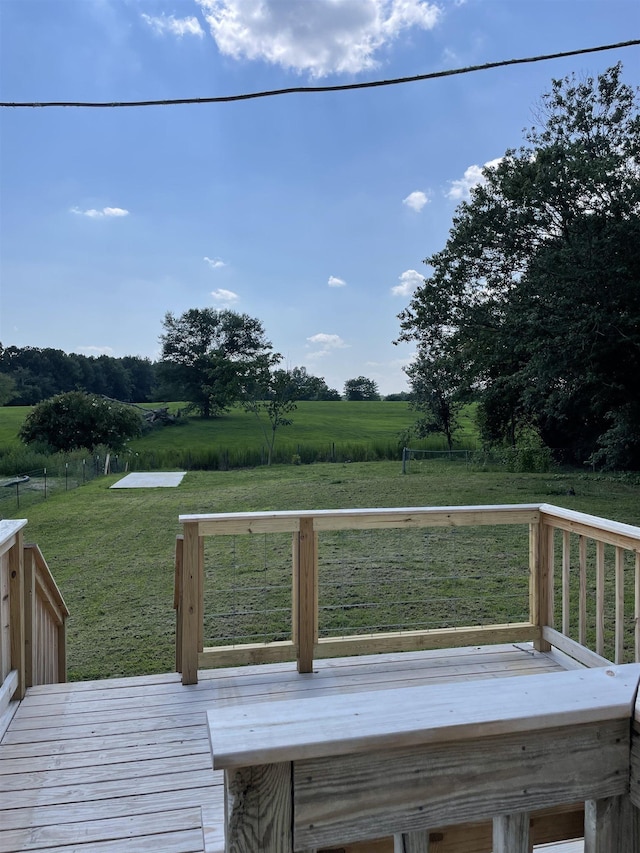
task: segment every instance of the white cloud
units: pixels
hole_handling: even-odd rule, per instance
[[[416,212],[420,212],[429,201],[428,195],[422,191],[413,191],[405,198],[404,198],[402,203],[409,207]]]
[[[346,286],[346,281],[338,277],[331,275],[328,280],[328,286],[334,288],[342,287]]]
[[[77,350],[78,354],[85,354],[89,356],[110,355],[114,352],[113,348],[106,346],[86,346],[82,347],[78,347]]]
[[[92,209],[83,210],[77,207],[71,208],[71,212],[78,215],[82,215],[91,218],[101,218],[124,217],[129,215],[129,211],[125,209],[113,207],[104,207],[102,210]]]
[[[204,32],[197,18],[192,16],[184,18],[177,18],[172,15],[168,16],[162,15],[159,17],[155,17],[142,13],[141,16],[146,23],[151,27],[156,34],[163,35],[167,33],[181,37],[185,35],[194,35],[202,37]]]
[[[340,336],[335,334],[318,333],[306,339],[309,343],[318,347],[318,349],[308,354],[307,358],[321,358],[328,355],[334,350],[349,347]]]
[[[226,266],[226,263],[219,258],[210,258],[206,256],[202,259],[213,269],[217,269]]]
[[[501,162],[502,158],[500,157],[493,160],[486,162],[483,167],[476,164],[470,166],[466,169],[462,178],[450,182],[450,188],[445,194],[447,198],[455,201],[459,201],[469,199],[471,191],[474,187],[484,182],[483,168],[494,168]]]
[[[391,288],[391,293],[395,296],[410,297],[417,288],[423,284],[424,278],[419,272],[413,269],[405,270],[399,277],[400,284]]]
[[[308,71],[314,78],[336,73],[357,73],[377,66],[376,54],[380,49],[392,42],[404,31],[413,27],[429,31],[439,22],[441,8],[427,0],[303,0],[196,0],[202,9],[212,35],[221,53],[236,59],[261,60],[300,72]]]
[[[216,302],[229,305],[238,301],[240,297],[235,292],[225,289],[219,288],[211,293],[211,295]]]

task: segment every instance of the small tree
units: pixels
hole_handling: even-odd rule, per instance
[[[410,407],[421,414],[415,425],[415,432],[421,437],[440,432],[446,438],[448,449],[452,451],[454,435],[459,427],[458,417],[462,402],[460,394],[460,380],[455,368],[455,363],[446,359],[424,353],[406,369],[412,389]]]
[[[297,385],[291,371],[279,369],[270,373],[268,369],[246,390],[243,405],[245,409],[255,415],[262,431],[267,445],[268,455],[267,465],[271,466],[276,434],[279,427],[291,425],[292,421],[287,415],[296,409]]]
[[[376,382],[363,376],[360,376],[354,379],[346,380],[344,387],[344,393],[347,400],[379,400],[380,396]]]
[[[122,450],[128,439],[139,436],[142,430],[142,420],[139,414],[130,407],[92,395],[81,392],[67,392],[53,397],[37,405],[28,415],[19,433],[21,440],[26,443],[44,443],[53,451],[69,451],[81,448],[92,450],[103,444],[115,451]]]

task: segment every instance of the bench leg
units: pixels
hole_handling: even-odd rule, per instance
[[[597,800],[590,800],[585,803],[585,853],[640,853],[640,813],[626,794]]]
[[[292,767],[290,762],[241,768],[225,771],[225,853],[293,853],[292,824]]]
[[[429,831],[418,831],[420,832],[404,833],[394,835],[394,853],[429,853]]]
[[[493,819],[493,853],[530,853],[532,846],[530,839],[530,814],[525,812],[498,816]]]

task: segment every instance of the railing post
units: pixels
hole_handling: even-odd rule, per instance
[[[14,698],[21,699],[25,696],[26,686],[25,625],[24,602],[24,575],[23,534],[21,529],[15,533],[15,540],[8,553],[9,588],[10,626],[10,645],[11,667],[17,671],[18,677],[18,684]]]
[[[184,538],[181,534],[176,537],[175,550],[174,579],[174,608],[176,614],[175,666],[177,672],[181,672],[182,666],[182,585],[183,563],[183,548]]]
[[[293,562],[293,637],[297,647],[297,667],[299,673],[308,673],[313,671],[314,646],[317,640],[318,629],[317,625],[318,613],[317,590],[317,535],[314,530],[313,518],[300,518],[300,528],[298,533],[294,535]]]
[[[551,650],[551,644],[542,638],[542,630],[544,626],[553,627],[554,620],[553,615],[554,610],[553,597],[553,529],[542,520],[529,524],[529,557],[530,579],[530,621],[540,629],[540,638],[534,641],[534,647],[538,650],[544,652]]]
[[[201,569],[200,565],[201,547],[198,522],[185,522],[184,528],[182,584],[181,598],[182,620],[181,641],[182,645],[181,668],[183,685],[196,684],[198,680],[197,672],[199,644],[201,633],[200,624],[203,604],[199,601]]]

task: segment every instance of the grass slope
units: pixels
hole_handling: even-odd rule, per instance
[[[175,537],[180,531],[178,514],[231,511],[400,506],[490,504],[547,501],[636,524],[640,523],[640,487],[585,475],[513,474],[470,471],[463,466],[435,464],[421,467],[419,474],[401,475],[399,463],[325,464],[310,466],[283,466],[224,472],[189,472],[178,489],[108,490],[116,477],[104,477],[30,508],[25,540],[39,543],[72,613],[69,622],[69,678],[82,679],[174,670],[173,560]],[[476,580],[490,561],[486,554],[474,553]],[[449,569],[459,560],[460,552],[451,552]],[[222,571],[215,564],[210,572]],[[571,487],[576,495],[565,495]],[[290,560],[290,539],[286,549]]]
[[[291,426],[278,428],[275,447],[286,448],[289,456],[297,452],[298,446],[314,446],[330,449],[333,444],[369,445],[376,443],[398,447],[400,434],[412,426],[417,418],[406,402],[300,401],[291,416]],[[256,417],[240,408],[235,408],[219,418],[207,420],[197,417],[185,417],[178,424],[151,432],[129,444],[133,453],[179,451],[189,448],[195,453],[211,449],[233,451],[241,451],[247,448],[260,448],[265,444],[264,437]],[[0,451],[21,446],[17,434],[31,407],[0,407]],[[473,407],[468,405],[463,412],[457,442],[462,447],[475,447],[477,439]],[[436,436],[415,443],[416,446],[438,450],[446,447],[443,436]],[[172,409],[178,408],[178,404],[171,404]],[[263,422],[268,430],[268,422]]]

